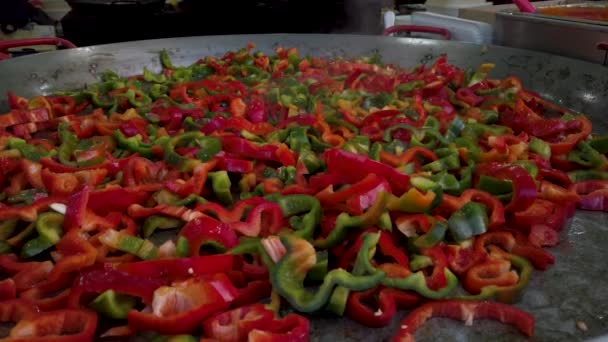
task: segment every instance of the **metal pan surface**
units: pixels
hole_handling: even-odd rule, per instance
[[[608,70],[603,66],[547,54],[503,47],[470,45],[456,42],[370,36],[330,35],[297,35],[278,34],[272,35],[210,36],[132,42],[59,51],[18,58],[0,63],[0,95],[10,91],[23,96],[49,94],[56,90],[80,88],[95,81],[104,70],[111,69],[123,75],[138,74],[144,67],[159,71],[158,52],[164,48],[168,49],[176,66],[189,64],[206,55],[221,55],[227,50],[240,48],[253,41],[259,50],[270,53],[276,46],[297,47],[301,53],[316,56],[362,56],[379,52],[385,62],[411,67],[421,63],[431,62],[440,55],[447,54],[449,62],[464,68],[476,68],[480,63],[491,62],[497,65],[491,76],[498,77],[513,75],[521,78],[526,86],[547,99],[590,116],[596,133],[608,133]],[[534,341],[582,341],[608,334],[608,214],[579,211],[561,234],[561,243],[550,251],[556,256],[556,264],[545,272],[535,272],[533,279],[516,306],[531,312],[537,319]],[[417,341],[522,341],[527,340],[510,328],[497,323],[485,321],[475,322],[472,327],[465,327],[462,323],[443,319],[433,319],[416,333]],[[312,341],[383,341],[389,339],[398,327],[398,319],[389,327],[377,330],[361,326],[346,319],[327,316],[312,318]],[[576,327],[578,321],[584,322],[589,330],[582,331]],[[4,97],[0,103],[0,113],[8,108]]]

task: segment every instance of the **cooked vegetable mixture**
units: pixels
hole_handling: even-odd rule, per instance
[[[535,317],[512,306],[536,269],[545,270],[555,261],[546,247],[557,245],[559,233],[576,209],[606,210],[608,137],[592,135],[590,120],[546,101],[524,88],[518,78],[489,79],[492,64],[481,65],[477,71],[463,71],[440,58],[432,65],[407,69],[383,64],[378,56],[353,60],[303,57],[294,49],[278,48],[271,57],[250,46],[218,58],[206,57],[189,66],[175,66],[165,50],[161,54],[162,69],[159,74],[145,68],[140,76],[124,77],[106,71],[100,82],[81,89],[28,99],[9,93],[10,112],[0,116],[0,322],[13,324],[6,341],[87,341],[102,337],[122,338],[154,332],[157,341],[309,341],[309,314],[330,312],[374,328],[388,325],[400,309],[409,311],[394,335],[394,341],[412,341],[417,328],[433,317],[447,317],[471,323],[475,319],[493,319],[513,326],[526,336],[533,335]]]

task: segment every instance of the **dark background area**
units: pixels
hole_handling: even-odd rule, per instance
[[[349,0],[264,0],[210,1],[188,0],[181,3],[178,9],[165,5],[159,10],[154,8],[148,9],[116,8],[104,10],[90,10],[84,7],[80,9],[76,7],[61,20],[64,36],[79,46],[144,39],[199,35],[258,33],[303,33],[307,32],[322,33],[332,32],[347,26],[347,16],[344,2]]]
[[[381,8],[403,9],[405,5],[424,3],[425,0],[222,0],[218,1],[204,0],[183,0],[177,8],[164,4],[166,0],[67,0],[72,9],[60,22],[60,35],[80,46],[147,39],[202,35],[261,33],[353,33],[380,34],[382,30],[381,23]],[[41,11],[24,0],[0,0],[0,27],[6,34],[31,22],[45,25],[52,24],[52,20]],[[495,3],[504,3],[512,0],[494,0]]]

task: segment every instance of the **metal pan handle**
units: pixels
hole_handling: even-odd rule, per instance
[[[0,60],[10,58],[10,55],[6,51],[11,48],[30,46],[39,45],[55,45],[60,46],[66,48],[76,48],[76,45],[69,41],[65,39],[57,37],[46,37],[42,38],[38,38],[20,39],[12,40],[0,41]]]
[[[446,40],[451,40],[451,34],[449,30],[442,28],[429,26],[411,25],[396,25],[386,28],[382,35],[389,36],[394,33],[401,32],[405,32],[412,33],[410,32],[431,33],[440,35]]]

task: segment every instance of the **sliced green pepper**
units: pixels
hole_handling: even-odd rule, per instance
[[[190,251],[189,242],[185,237],[181,236],[177,239],[176,246],[176,256],[179,257],[185,257],[189,256]],[[226,251],[224,249],[222,252]]]
[[[342,269],[334,269],[327,274],[323,282],[316,291],[312,292],[306,289],[303,284],[309,270],[312,265],[308,266],[308,257],[316,255],[312,245],[305,240],[294,236],[282,236],[281,240],[287,249],[287,253],[274,266],[270,271],[270,279],[275,291],[287,300],[296,311],[307,312],[313,312],[322,308],[327,302],[336,286],[342,286],[352,290],[361,291],[367,290],[379,284],[384,277],[384,273],[380,272],[367,276],[356,276]]]
[[[601,137],[596,137],[592,139],[589,143],[591,147],[595,149],[598,153],[604,154],[608,153],[608,136],[599,136]]]
[[[597,168],[604,165],[606,162],[606,158],[596,150],[586,141],[582,141],[578,143],[577,148],[571,151],[568,155],[567,160],[578,164],[584,166],[592,168]]]
[[[539,139],[535,137],[532,137],[529,144],[529,149],[534,153],[540,156],[545,160],[549,160],[551,156],[551,149],[549,144],[543,140]]]
[[[117,319],[123,319],[127,318],[128,312],[135,307],[136,302],[136,298],[134,297],[122,294],[118,294],[112,290],[107,290],[100,295],[88,305],[90,308],[110,318]]]
[[[153,73],[148,69],[144,66],[143,72],[144,80],[148,82],[158,83],[162,84],[167,82],[167,79],[165,75],[161,74],[157,75]]]
[[[341,213],[336,219],[336,223],[334,228],[326,238],[315,240],[314,245],[319,248],[325,249],[330,248],[335,246],[345,239],[349,229],[354,227],[365,228],[377,223],[380,217],[384,212],[386,208],[388,200],[388,195],[384,191],[378,194],[375,204],[360,216],[351,216],[347,213]]]
[[[127,138],[120,130],[114,130],[113,134],[117,142],[118,146],[129,151],[133,153],[138,153],[142,156],[148,158],[153,158],[155,155],[152,149],[153,144],[144,143],[140,134]]]
[[[295,195],[265,197],[266,199],[277,203],[281,208],[284,217],[289,217],[300,214],[305,213],[302,217],[300,222],[301,228],[294,233],[295,236],[308,240],[312,239],[316,228],[320,223],[322,214],[322,210],[320,202],[316,197],[302,194],[293,194]]]
[[[448,228],[447,224],[441,221],[436,221],[431,228],[427,233],[419,237],[414,241],[414,245],[419,248],[429,248],[444,240],[443,239]]]
[[[168,229],[175,228],[179,227],[182,223],[180,219],[169,217],[156,215],[152,215],[147,218],[144,222],[142,228],[143,236],[146,238],[150,237],[156,229]]]
[[[35,224],[35,227],[39,234],[39,236],[25,243],[21,250],[21,256],[24,258],[30,258],[39,254],[47,250],[56,244],[60,240],[63,233],[63,228],[64,216],[58,213],[52,212],[39,214]]]
[[[480,175],[477,187],[479,189],[489,193],[493,195],[502,195],[512,193],[513,189],[511,181],[498,179],[494,177],[484,175]]]
[[[233,202],[232,195],[230,190],[231,182],[229,177],[227,171],[223,170],[221,171],[211,172],[208,174],[211,179],[212,183],[212,187],[215,194],[220,202],[225,205],[229,205]]]
[[[34,146],[29,144],[23,139],[11,137],[6,140],[6,149],[15,149],[19,151],[24,158],[35,161],[39,161],[42,158],[50,156],[55,151],[48,152],[42,151]]]
[[[509,255],[508,258],[514,267],[518,269],[519,273],[519,280],[517,284],[510,286],[504,286],[490,285],[482,288],[481,292],[476,295],[467,295],[454,297],[454,299],[465,300],[471,300],[475,301],[482,300],[489,300],[494,299],[501,302],[512,303],[514,300],[528,284],[531,278],[533,270],[534,269],[531,263],[526,259],[522,257],[514,255]]]
[[[480,203],[474,202],[468,202],[457,211],[452,214],[448,221],[448,226],[452,236],[456,242],[467,240],[474,236],[482,234],[487,231],[488,225],[489,224],[486,206]]]

